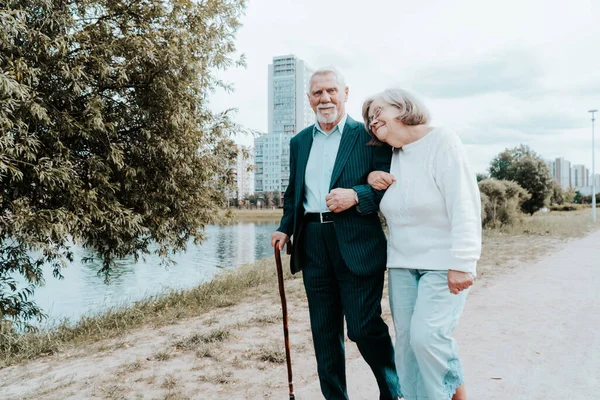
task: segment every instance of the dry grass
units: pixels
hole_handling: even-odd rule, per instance
[[[199,334],[195,334],[182,340],[175,343],[175,348],[179,350],[190,351],[196,350],[200,347],[205,344],[212,344],[222,342],[230,338],[231,334],[228,330],[217,329],[213,331],[208,334],[203,335]]]
[[[103,314],[90,315],[73,324],[67,322],[43,330],[37,333],[19,334],[0,330],[0,368],[23,361],[59,352],[79,345],[122,336],[142,326],[162,326],[174,323],[182,319],[202,315],[211,310],[238,304],[255,297],[257,293],[272,292],[276,284],[275,268],[270,258],[219,276],[213,281],[185,291],[172,291],[137,302],[128,307],[110,309]],[[549,246],[569,238],[583,236],[592,229],[589,209],[567,212],[538,213],[532,217],[526,216],[519,225],[484,231],[484,251],[481,262],[483,275],[494,273],[510,266],[513,259],[530,260],[547,251]],[[213,348],[229,338],[231,331],[217,329],[206,336],[195,335],[179,341],[174,347],[196,352],[198,358],[213,357]],[[281,322],[280,316],[264,315],[248,321],[259,327]],[[261,360],[275,362],[281,361],[281,354],[275,354],[262,347],[258,355]],[[304,294],[301,285],[290,284],[288,298],[301,298]],[[171,356],[167,351],[153,355],[156,360],[166,360]],[[292,277],[286,271],[287,279],[298,279],[299,275]],[[212,381],[222,379],[206,377]]]
[[[10,331],[0,330],[0,368],[25,360],[53,354],[62,351],[67,346],[74,346],[122,336],[126,333],[145,325],[162,326],[173,323],[181,319],[200,315],[210,310],[238,304],[256,292],[257,288],[271,287],[276,280],[276,274],[272,260],[267,259],[221,275],[212,281],[188,290],[171,291],[136,302],[128,307],[112,308],[103,313],[85,316],[74,324],[66,321],[57,326],[43,329],[37,333],[17,334]]]
[[[282,364],[286,362],[286,356],[284,351],[279,344],[275,345],[271,344],[272,345],[266,346],[267,345],[260,346],[258,350],[251,353],[250,356],[255,358],[262,362],[266,362],[278,364]]]
[[[593,226],[591,219],[591,209],[586,208],[575,211],[563,212],[537,213],[532,216],[524,216],[521,223],[511,226],[485,231],[485,237],[506,236],[520,236],[524,235],[545,236],[552,236],[562,238],[566,238],[579,237],[583,236],[591,230]]]
[[[240,222],[255,222],[268,221],[279,222],[283,214],[283,209],[274,208],[276,209],[254,209],[250,210],[244,209],[231,209],[233,216],[233,220]]]

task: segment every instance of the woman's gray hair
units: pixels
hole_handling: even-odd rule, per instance
[[[372,103],[377,100],[381,100],[390,105],[400,110],[400,114],[397,119],[407,125],[411,126],[425,124],[429,123],[431,117],[429,111],[419,99],[408,91],[401,89],[388,89],[369,97],[363,102],[362,113],[366,130],[372,137],[372,141],[368,144],[377,145],[381,143],[372,132],[369,125],[369,110]]]
[[[346,84],[345,78],[341,71],[338,68],[330,66],[332,67],[326,67],[320,68],[314,71],[311,75],[309,82],[311,82],[313,78],[317,75],[331,74],[335,75],[337,83],[344,89],[347,87]]]

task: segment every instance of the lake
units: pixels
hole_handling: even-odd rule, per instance
[[[49,316],[51,320],[66,317],[75,320],[86,313],[99,311],[111,306],[125,304],[168,289],[190,288],[211,280],[216,274],[224,270],[233,269],[242,265],[273,256],[273,251],[270,245],[271,234],[278,228],[278,222],[245,222],[226,226],[207,226],[207,240],[199,245],[190,244],[187,251],[172,257],[178,263],[165,269],[160,263],[159,257],[151,255],[135,264],[133,259],[119,260],[109,282],[105,282],[104,276],[96,274],[100,267],[100,263],[80,263],[81,258],[90,255],[87,250],[79,247],[74,249],[75,261],[63,270],[64,280],[53,278],[50,267],[44,270],[46,285],[37,289],[33,298],[37,303]]]

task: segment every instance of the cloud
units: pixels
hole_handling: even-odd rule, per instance
[[[361,2],[307,0],[300,2],[289,0],[254,0],[248,3],[248,11],[237,39],[238,49],[247,55],[248,68],[229,71],[222,77],[235,83],[237,90],[232,94],[219,93],[211,98],[211,105],[218,109],[236,107],[240,110],[235,120],[247,127],[265,131],[267,127],[267,66],[274,56],[293,53],[315,68],[333,64],[344,71],[351,90],[347,108],[351,116],[359,119],[363,98],[391,86],[406,88],[421,96],[433,113],[434,125],[451,127],[462,137],[477,172],[485,170],[490,159],[505,148],[525,143],[547,158],[563,156],[575,163],[591,164],[589,150],[591,139],[590,119],[587,110],[600,107],[600,51],[600,25],[596,22],[600,11],[600,3],[587,0],[570,0],[568,8],[542,0],[509,0],[493,3],[473,0],[406,2],[387,0],[371,0],[367,8]],[[600,115],[598,115],[596,137],[600,151]],[[251,145],[251,137],[239,140]]]
[[[537,81],[543,71],[532,52],[524,51],[507,51],[486,56],[476,61],[457,65],[446,65],[421,69],[413,73],[410,79],[415,90],[426,96],[442,98],[459,98],[492,93],[499,93],[526,94],[539,92],[542,88]]]

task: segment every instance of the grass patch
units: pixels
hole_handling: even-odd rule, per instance
[[[198,316],[210,310],[238,304],[255,293],[257,288],[264,287],[276,288],[276,275],[273,259],[267,259],[220,275],[212,281],[187,290],[174,290],[136,302],[127,307],[111,308],[104,313],[85,316],[73,324],[66,320],[57,326],[44,328],[34,333],[20,334],[0,325],[0,368],[37,357],[50,355],[62,351],[67,347],[119,337],[135,329],[146,325],[161,326],[169,324],[183,318]],[[287,266],[288,257],[284,257]],[[290,268],[285,267],[286,272]]]
[[[73,347],[118,337],[146,325],[157,327],[170,324],[184,318],[199,316],[209,311],[247,301],[263,291],[276,294],[277,283],[274,261],[269,258],[218,276],[212,281],[187,290],[172,291],[138,301],[126,307],[112,308],[102,314],[89,315],[74,323],[64,322],[56,326],[43,329],[36,333],[18,334],[0,325],[0,368],[26,360],[53,354]],[[590,207],[575,211],[538,213],[532,216],[524,216],[520,222],[512,226],[484,230],[484,262],[496,265],[502,265],[501,253],[493,249],[515,241],[524,236],[544,236],[562,239],[583,236],[593,228]],[[180,348],[197,351],[197,357],[212,357],[210,350],[202,346],[229,339],[229,332],[218,329],[207,335],[193,335],[177,343]],[[278,315],[252,318],[253,323],[266,325],[282,321]],[[274,362],[281,359],[281,354],[276,354],[271,358],[265,350],[265,361]],[[289,257],[283,257],[284,271],[288,271]],[[303,295],[303,290],[298,290],[298,296]],[[292,276],[287,272],[287,280]],[[296,294],[292,290],[287,295]],[[503,253],[511,251],[508,247]],[[292,279],[301,277],[297,274]]]
[[[171,358],[171,354],[168,352],[164,351],[156,353],[153,357],[153,359],[157,361],[166,361],[170,359]]]
[[[562,238],[577,237],[581,237],[588,233],[593,227],[591,219],[591,209],[581,209],[579,210],[566,213],[558,212],[537,213],[532,216],[524,216],[520,222],[511,226],[505,226],[495,229],[484,230],[484,237],[493,237],[501,235],[516,236],[526,235],[543,236],[554,236]]]
[[[278,323],[279,323],[283,320],[283,316],[281,315],[270,315],[266,316],[261,316],[252,318],[249,322],[249,323],[257,325],[262,326]]]
[[[254,209],[250,210],[246,209],[231,209],[233,216],[233,220],[237,222],[273,222],[278,223],[283,215],[283,209],[274,208],[276,209]]]
[[[214,349],[210,346],[206,344],[203,344],[198,347],[195,354],[197,358],[215,358],[215,354],[213,352]]]
[[[171,375],[167,376],[161,385],[161,388],[169,390],[173,390],[177,385],[177,381],[175,377]]]
[[[205,382],[215,384],[228,384],[233,383],[233,373],[230,371],[221,370],[219,373],[212,375],[203,375],[198,377],[198,381]]]
[[[218,329],[213,331],[208,334],[195,334],[175,343],[175,348],[179,350],[189,351],[198,349],[198,347],[204,344],[211,344],[223,342],[231,337],[230,331]]]
[[[121,366],[119,372],[116,374],[119,376],[127,375],[128,374],[141,370],[142,366],[141,362],[137,359],[134,363],[125,364]]]
[[[256,351],[250,354],[262,362],[266,362],[278,364],[282,364],[286,362],[286,358],[284,350],[280,348],[271,346],[270,347],[262,346]]]

